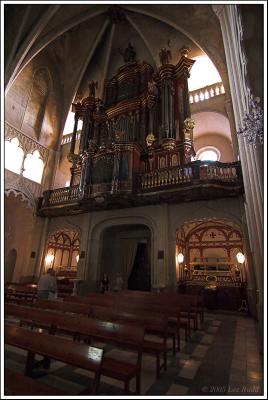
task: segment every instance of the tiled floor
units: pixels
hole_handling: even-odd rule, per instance
[[[263,379],[262,362],[258,351],[254,320],[241,314],[206,313],[203,326],[192,335],[191,342],[182,342],[181,351],[174,356],[169,352],[167,371],[161,373],[161,379],[155,380],[155,358],[149,355],[144,355],[142,365],[141,392],[143,396],[214,396],[232,396],[237,395],[258,396],[263,393]],[[37,379],[66,391],[66,396],[84,395],[86,387],[92,375],[87,371],[66,365],[56,361],[51,363],[51,367],[49,371],[40,368],[34,372]],[[9,346],[5,346],[5,365],[12,369],[22,372],[25,364],[25,352]],[[112,396],[123,395],[122,383],[107,377],[102,377],[99,393],[102,396]],[[119,350],[107,349],[110,353],[122,359],[126,356],[128,360],[132,354],[126,354]],[[129,389],[134,391],[135,384],[134,379]]]

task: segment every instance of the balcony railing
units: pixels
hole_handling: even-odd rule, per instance
[[[42,206],[46,207],[51,206],[57,205],[65,203],[70,203],[79,199],[79,186],[77,185],[73,186],[55,189],[44,192],[44,195],[43,202]]]
[[[207,187],[211,184],[212,185],[210,190],[214,190],[214,184],[223,189],[230,186],[240,190],[243,187],[240,162],[230,163],[226,163],[202,161],[196,161],[189,164],[175,167],[165,168],[151,172],[137,174],[135,187],[131,193],[128,192],[127,196],[135,198],[136,195],[141,196],[144,194],[152,196],[157,192],[174,191],[180,190],[186,187],[196,188],[201,186]],[[79,185],[61,188],[44,192],[44,196],[41,200],[40,209],[44,208],[68,205],[79,202],[81,199],[92,204],[89,207],[99,202],[94,200],[96,196],[96,184],[90,187],[86,187],[82,194],[79,190]],[[106,199],[105,206],[114,199],[111,191],[107,192],[106,183],[98,196],[102,194]],[[121,193],[125,195],[124,186],[120,191],[120,183],[119,188],[116,194],[120,196]],[[102,189],[102,184],[97,187]]]
[[[72,133],[65,135],[62,137],[61,144],[62,145],[70,143],[72,138]],[[81,131],[78,131],[76,135],[76,141],[80,139],[81,135]]]
[[[167,168],[146,173],[141,174],[138,176],[139,186],[141,190],[153,189],[160,188],[164,186],[170,186],[199,181],[202,183],[206,181],[215,180],[222,182],[232,182],[237,181],[241,178],[240,169],[240,163],[235,163],[205,162],[198,161],[192,163],[189,165]]]
[[[189,94],[189,100],[191,104],[196,103],[210,99],[214,97],[225,93],[225,90],[223,85],[222,82],[218,82],[208,86],[192,91]]]

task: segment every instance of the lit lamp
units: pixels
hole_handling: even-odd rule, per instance
[[[245,255],[241,252],[239,251],[236,255],[237,260],[240,265],[241,263],[241,274],[242,276],[241,277],[243,282],[242,266],[243,262],[244,264],[245,259]]]
[[[47,268],[47,269],[51,267],[52,264],[54,259],[54,255],[52,254],[47,254],[46,258],[45,256],[45,261]]]
[[[179,266],[179,278],[181,277],[180,270],[180,264],[182,264],[184,260],[184,255],[180,252],[179,254],[178,252],[176,259],[177,257],[177,263]]]
[[[236,256],[238,263],[243,264],[245,260],[245,257],[243,253],[242,252],[238,252],[236,255]]]
[[[76,257],[77,265],[79,261],[79,255],[77,255]]]

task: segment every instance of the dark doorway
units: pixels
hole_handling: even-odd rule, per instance
[[[128,289],[133,290],[150,291],[151,287],[151,270],[149,262],[148,251],[147,243],[143,243],[139,242],[137,248],[137,250],[134,263],[133,268],[129,277],[128,282]]]

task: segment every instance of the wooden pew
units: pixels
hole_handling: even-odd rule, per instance
[[[62,397],[67,394],[57,388],[55,388],[37,380],[29,377],[22,374],[6,368],[4,370],[4,394],[7,396],[58,396]]]
[[[4,296],[5,302],[13,302],[19,304],[19,303],[27,301],[27,302],[31,303],[35,301],[37,297],[37,285],[35,284],[10,283],[5,285],[5,291]]]
[[[63,301],[70,302],[74,301],[81,304],[87,304],[91,306],[98,306],[96,305],[104,306],[115,309],[128,311],[137,313],[138,312],[143,311],[166,314],[170,317],[170,324],[172,324],[172,329],[176,329],[177,334],[178,352],[180,349],[180,334],[179,329],[183,328],[185,332],[185,340],[189,339],[191,335],[190,320],[185,318],[181,318],[178,306],[164,304],[158,296],[153,293],[149,296],[145,298],[141,298],[137,299],[134,297],[127,301],[126,299],[122,300],[119,292],[113,295],[105,295],[96,293],[89,296],[78,296],[66,297]]]
[[[151,341],[145,341],[143,344],[143,351],[152,354],[156,355],[156,376],[159,377],[161,368],[166,369],[167,348],[167,344],[166,342],[167,336],[171,336],[173,341],[173,354],[175,354],[176,347],[175,340],[176,339],[175,332],[167,331],[167,318],[161,314],[152,315],[151,313],[143,313],[142,316],[140,311],[138,314],[132,313],[122,312],[119,310],[114,310],[110,308],[101,306],[90,306],[86,304],[65,302],[54,300],[39,300],[34,305],[34,307],[53,310],[80,314],[107,321],[122,322],[135,324],[143,326],[148,333],[156,334],[164,339],[162,344]],[[160,357],[163,353],[164,362],[162,366],[160,363]]]
[[[158,379],[160,376],[160,372],[162,368],[165,370],[167,369],[167,335],[168,321],[166,316],[158,314],[154,314],[142,313],[136,314],[127,312],[123,312],[118,310],[114,310],[107,308],[96,306],[92,308],[92,312],[91,316],[98,319],[103,320],[107,320],[115,322],[122,323],[133,324],[134,329],[138,326],[142,326],[146,333],[156,335],[162,339],[162,342],[157,342],[153,340],[144,339],[142,346],[143,353],[153,354],[156,358],[156,378]],[[163,358],[163,364],[160,363],[160,358],[162,354]]]
[[[25,375],[30,376],[35,365],[35,354],[43,355],[46,359],[54,359],[65,363],[71,365],[94,372],[95,376],[93,383],[93,393],[97,393],[99,383],[103,354],[103,350],[101,349],[84,344],[70,342],[70,340],[64,338],[28,330],[24,328],[10,325],[5,325],[4,331],[5,343],[25,350],[28,352],[25,370]]]
[[[50,300],[40,299],[33,304],[33,307],[44,309],[59,311],[77,314],[81,314],[86,316],[90,316],[92,311],[91,310],[91,306],[86,304],[66,302],[57,300]]]
[[[142,346],[144,338],[144,329],[140,327],[133,329],[132,325],[128,326],[127,324],[112,323],[108,321],[102,321],[86,317],[76,314],[70,314],[59,312],[44,310],[41,311],[34,307],[29,307],[11,304],[5,304],[5,314],[14,316],[19,319],[30,320],[38,326],[39,324],[46,325],[50,334],[55,334],[60,328],[76,336],[80,334],[86,336],[90,342],[95,341],[107,343],[111,344],[117,347],[122,347],[134,351],[137,355],[137,359],[135,364],[130,363],[117,360],[111,357],[105,356],[102,365],[101,374],[123,381],[124,383],[125,392],[128,393],[129,389],[129,383],[132,378],[136,377],[136,392],[140,393],[140,379],[142,352]]]
[[[120,292],[121,296],[126,296],[130,298],[132,297],[139,298],[144,298],[144,297],[148,298],[148,297],[153,295],[157,296],[161,298],[172,298],[175,303],[179,302],[179,304],[183,304],[186,302],[190,302],[191,306],[191,311],[193,311],[197,312],[200,316],[200,322],[202,325],[204,318],[204,301],[202,296],[193,294],[181,294],[170,292],[152,293],[152,292],[129,290],[124,290]]]
[[[157,293],[137,291],[125,291],[120,292],[120,296],[132,302],[143,304],[159,304],[167,306],[177,306],[180,310],[180,314],[182,318],[187,318],[188,320],[193,322],[193,329],[197,330],[198,326],[197,313],[192,306],[194,300],[192,296],[188,296],[188,295],[184,297],[180,296],[176,293]]]

